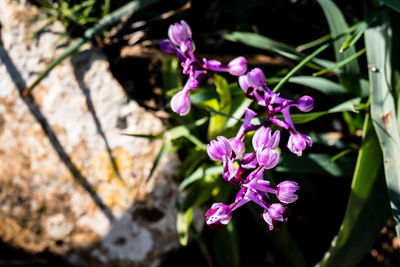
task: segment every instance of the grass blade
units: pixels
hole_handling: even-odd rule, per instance
[[[311,54],[304,59],[294,68],[281,80],[279,82],[275,87],[273,91],[274,92],[276,93],[290,78],[302,68],[309,62],[313,59],[319,54],[325,50],[331,45],[328,43],[329,44],[325,44],[320,47]]]
[[[235,42],[241,42],[247,45],[279,54],[290,59],[297,61],[301,61],[308,56],[304,54],[299,52],[293,47],[278,41],[273,40],[267,37],[259,35],[254,33],[246,32],[226,32],[223,37],[228,40]],[[332,65],[333,63],[327,60],[315,58],[311,60],[314,64],[309,63],[308,66],[317,69],[322,69],[318,65],[326,68]]]
[[[329,68],[325,69],[315,73],[313,73],[313,76],[319,76],[338,69],[343,67],[347,64],[356,59],[360,56],[364,54],[366,51],[366,49],[364,48],[362,49],[356,53],[345,59],[337,63]]]
[[[329,25],[334,42],[333,43],[336,61],[341,61],[349,57],[355,53],[355,47],[350,47],[344,52],[340,54],[340,49],[342,45],[350,35],[343,35],[343,33],[347,32],[349,28],[340,9],[336,6],[334,2],[330,0],[317,0],[323,10],[324,13]],[[360,72],[357,60],[352,62],[344,66],[343,71],[339,74],[340,83],[347,89],[354,94],[358,96],[360,95],[360,87],[359,82],[357,78]]]
[[[78,51],[80,47],[88,41],[93,39],[97,35],[101,33],[104,30],[119,22],[124,17],[140,10],[158,1],[159,0],[141,0],[137,1],[133,1],[114,11],[108,15],[104,17],[95,25],[91,28],[85,31],[82,37],[78,38],[77,40],[67,47],[65,51],[54,60],[50,64],[28,88],[24,92],[25,96],[29,94],[51,71],[55,67],[59,64],[66,58],[72,55]]]

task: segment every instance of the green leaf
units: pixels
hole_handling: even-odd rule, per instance
[[[200,119],[199,119],[191,123],[189,123],[185,125],[181,125],[170,129],[164,133],[165,138],[168,140],[173,140],[189,135],[191,130],[200,126],[206,123],[208,119],[209,118],[205,117]]]
[[[167,142],[163,142],[163,143],[158,153],[153,162],[152,167],[148,176],[147,179],[148,180],[150,179],[154,171],[158,165],[159,162],[162,157],[168,153],[169,149],[169,144]]]
[[[168,91],[175,88],[182,88],[182,85],[180,72],[179,65],[179,61],[175,59],[174,60],[164,59],[163,58],[161,67],[163,84],[163,90]]]
[[[375,128],[383,154],[384,167],[387,185],[393,213],[395,221],[397,234],[400,235],[400,141],[400,137],[396,113],[395,103],[388,80],[391,74],[390,63],[389,59],[391,51],[390,42],[388,17],[386,13],[382,17],[382,24],[368,29],[366,32],[366,38],[367,55],[369,66],[369,76],[371,88],[371,113],[373,124]],[[396,46],[392,49],[399,49]]]
[[[342,45],[350,35],[343,35],[349,28],[342,13],[333,1],[329,0],[317,0],[322,8],[328,23],[332,36],[334,40],[334,49],[336,61],[339,62],[349,57],[355,53],[355,47],[350,47],[342,53],[340,53],[340,49]],[[358,77],[360,73],[359,67],[357,61],[353,61],[344,66],[341,73],[339,75],[340,83],[347,89],[354,94],[358,96],[360,95],[360,87]]]
[[[296,76],[290,78],[288,82],[298,84],[309,87],[313,89],[321,92],[329,96],[336,101],[341,102],[350,98],[347,90],[339,84],[325,78],[308,76]]]
[[[88,41],[93,39],[97,35],[101,33],[104,30],[121,21],[122,18],[128,15],[136,12],[158,1],[159,0],[141,0],[137,1],[132,1],[123,6],[104,17],[95,25],[89,29],[84,32],[83,37],[79,38],[65,49],[64,52],[51,62],[50,64],[39,76],[24,92],[24,95],[28,95],[51,71],[55,67],[59,64],[66,58],[78,52],[79,48]]]
[[[221,266],[227,266],[238,267],[240,266],[239,257],[239,245],[237,233],[237,229],[235,229],[234,223],[232,220],[227,226],[217,231],[216,232],[214,240],[214,248],[215,256],[220,267]]]
[[[222,36],[226,39],[235,42],[241,42],[249,46],[255,47],[261,49],[276,53],[283,56],[296,61],[301,61],[308,56],[299,52],[293,47],[284,43],[270,39],[270,38],[253,33],[247,32],[227,32]],[[315,58],[311,61],[325,68],[326,68],[332,65],[331,61]],[[320,67],[314,64],[308,64],[308,66],[317,69],[321,69]]]
[[[219,177],[208,176],[204,179],[200,180],[191,187],[187,191],[182,203],[178,209],[177,229],[178,231],[180,244],[183,246],[187,245],[189,234],[189,230],[191,222],[192,217],[193,209],[203,203],[209,199],[219,191],[220,181]]]
[[[217,166],[205,167],[201,167],[199,168],[183,181],[180,185],[178,189],[181,191],[185,189],[188,185],[192,184],[192,183],[209,176],[219,175],[223,173],[223,168],[222,164]]]
[[[381,153],[378,141],[370,117],[366,116],[363,132],[363,141],[359,153],[351,187],[351,191],[344,218],[338,234],[332,242],[331,246],[322,259],[316,266],[323,267],[351,267],[356,265],[370,248],[384,225],[390,213],[388,202],[387,191],[384,178],[381,171],[382,161]]]
[[[325,111],[308,113],[294,114],[291,115],[292,119],[295,124],[300,124],[309,122],[328,114],[331,114],[341,112],[349,111],[353,112],[357,112],[357,105],[361,102],[361,98],[357,97],[349,100],[330,109]]]
[[[325,50],[331,45],[329,43],[323,45],[316,50],[304,59],[286,75],[285,76],[284,78],[280,80],[278,84],[274,87],[273,92],[277,92],[290,78],[302,68],[309,62],[313,59],[319,54]]]
[[[184,211],[178,211],[177,220],[177,230],[179,238],[179,241],[182,246],[186,246],[188,242],[189,236],[189,230],[192,218],[193,212],[193,208],[190,208]]]
[[[388,6],[397,11],[398,12],[400,12],[400,2],[397,0],[380,0],[383,2]]]
[[[203,162],[205,161],[207,154],[204,150],[195,148],[194,148],[190,150],[190,151],[179,168],[177,175],[179,177],[186,177],[190,175],[195,169],[198,166]]]
[[[391,64],[392,78],[391,80],[393,96],[395,100],[395,103],[397,107],[397,112],[396,114],[397,118],[398,128],[400,128],[400,60],[398,60],[400,57],[400,49],[392,49],[391,54]],[[392,42],[391,47],[400,47],[400,13],[392,11],[390,15],[391,23],[390,22],[392,33]]]
[[[219,96],[218,112],[226,114],[229,114],[231,109],[231,97],[230,88],[228,83],[224,77],[218,75],[214,75],[214,81],[216,86],[216,90]],[[211,114],[210,121],[208,131],[208,139],[212,139],[221,132],[223,126],[227,118],[218,114]]]
[[[369,24],[368,23],[367,21],[363,21],[361,22],[360,22],[356,29],[346,40],[342,45],[340,48],[339,52],[342,53],[348,49],[348,48],[353,46],[362,36],[364,32],[367,28]]]
[[[245,109],[249,107],[253,101],[253,100],[247,98],[243,92],[242,89],[237,86],[237,84],[230,85],[230,87],[232,93],[233,95],[235,91],[240,93],[232,96],[232,101],[230,117],[228,117],[224,125],[223,130],[229,129],[230,128],[234,126],[238,123],[243,121],[241,119],[245,112]]]
[[[338,62],[329,68],[313,73],[313,76],[319,76],[333,71],[343,67],[347,64],[356,59],[360,56],[364,54],[366,51],[366,49],[364,48],[347,58],[339,62]]]
[[[335,176],[336,177],[345,177],[351,176],[354,169],[354,165],[355,161],[352,157],[344,156],[333,161],[331,155],[318,153],[308,153],[304,154],[301,158],[291,153],[285,153],[287,152],[281,154],[279,163],[274,171],[286,173],[318,174]]]

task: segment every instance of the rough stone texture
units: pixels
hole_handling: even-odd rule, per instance
[[[64,256],[72,263],[93,266],[158,266],[162,254],[177,244],[177,234],[175,229],[176,215],[174,201],[177,186],[172,179],[178,163],[176,156],[172,155],[163,159],[152,176],[148,179],[153,161],[161,145],[160,140],[151,141],[147,139],[122,136],[121,132],[158,133],[164,129],[161,121],[132,101],[128,101],[121,87],[110,73],[108,63],[100,51],[89,47],[54,69],[51,73],[33,92],[33,97],[22,98],[21,91],[37,77],[50,61],[64,49],[59,43],[59,33],[63,31],[62,25],[56,23],[37,39],[32,39],[32,33],[42,25],[43,21],[33,22],[39,13],[36,9],[14,1],[0,0],[0,214],[0,238],[9,244],[33,253],[48,251]]]

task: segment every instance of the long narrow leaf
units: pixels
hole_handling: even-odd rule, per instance
[[[382,17],[383,23],[366,31],[366,37],[367,55],[370,68],[369,73],[372,100],[371,107],[371,113],[374,125],[380,144],[383,153],[384,167],[387,185],[391,202],[392,210],[396,225],[396,229],[398,236],[400,232],[400,141],[399,129],[397,124],[397,120],[395,104],[389,82],[391,72],[389,62],[391,48],[390,47],[389,26],[387,16]],[[392,49],[398,49],[397,47]]]
[[[366,49],[364,48],[362,49],[356,53],[345,59],[337,63],[329,68],[313,73],[313,76],[319,76],[338,69],[343,67],[347,64],[356,59],[362,55],[366,52]]]
[[[246,32],[228,32],[224,34],[224,38],[231,41],[236,42],[241,42],[247,45],[272,52],[277,53],[283,56],[296,61],[301,61],[308,56],[299,52],[293,47],[278,41],[273,40],[267,37],[259,35],[254,33]],[[333,63],[327,60],[315,58],[311,61],[325,68],[330,67]],[[321,69],[320,67],[314,64],[308,64],[308,66],[317,69]]]
[[[348,31],[349,28],[340,9],[336,6],[334,2],[330,0],[317,0],[322,8],[329,25],[334,42],[334,49],[336,61],[341,61],[349,57],[355,53],[355,47],[350,47],[344,52],[340,54],[340,49],[342,45],[350,35],[345,35],[341,36],[344,32]],[[351,92],[359,97],[360,94],[360,87],[359,82],[357,78],[360,72],[357,60],[352,62],[344,66],[343,70],[339,76],[341,84]]]
[[[290,78],[302,68],[309,62],[313,59],[319,54],[325,50],[330,46],[329,42],[328,44],[325,44],[320,47],[311,54],[304,59],[294,68],[281,80],[279,82],[275,87],[273,91],[273,92],[277,92]]]
[[[300,124],[309,122],[325,115],[341,112],[349,111],[352,112],[357,112],[356,105],[360,103],[361,102],[361,98],[354,98],[340,104],[330,109],[325,111],[308,113],[294,114],[292,115],[292,119],[295,124]]]
[[[330,249],[326,252],[324,258],[316,265],[319,267],[350,267],[355,266],[370,248],[384,225],[390,213],[387,191],[381,168],[382,164],[382,157],[378,141],[370,117],[366,117],[363,132],[363,142],[359,153],[351,187],[351,191],[344,218],[338,234],[332,242]]]

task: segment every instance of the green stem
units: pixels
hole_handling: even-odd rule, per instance
[[[280,81],[274,89],[274,90],[272,91],[276,93],[283,85],[287,83],[289,79],[301,69],[309,62],[319,54],[325,50],[330,46],[330,43],[326,43],[328,44],[325,44],[320,47],[311,54],[304,59],[294,68],[281,80]]]

